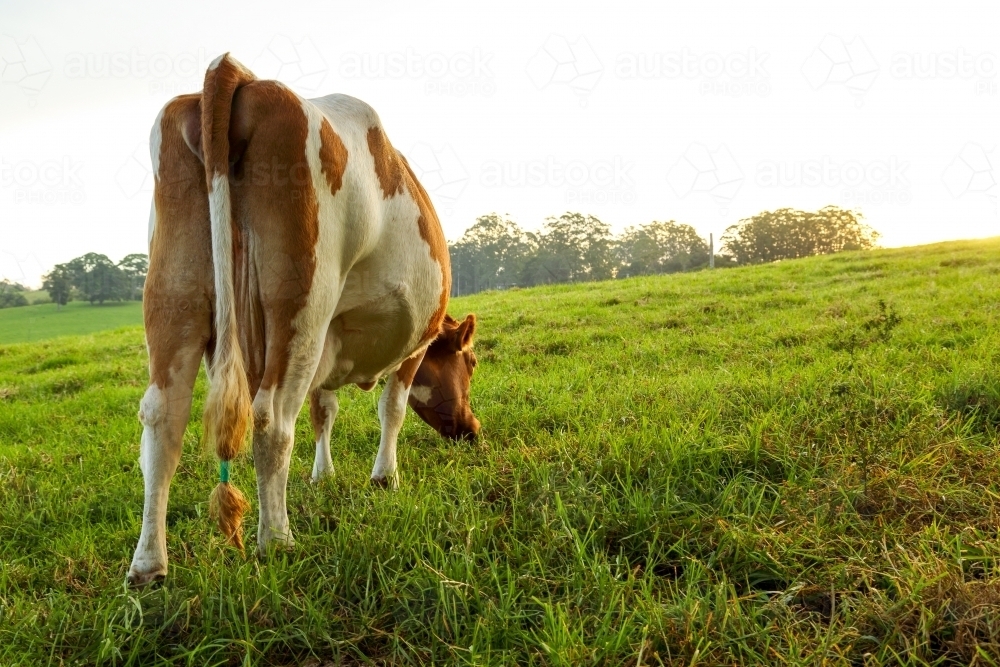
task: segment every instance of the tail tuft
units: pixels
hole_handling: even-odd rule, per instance
[[[210,517],[217,521],[221,532],[230,542],[234,546],[243,551],[244,547],[243,536],[243,516],[250,507],[250,503],[241,491],[236,487],[228,482],[220,482],[213,491],[210,497],[209,509]]]

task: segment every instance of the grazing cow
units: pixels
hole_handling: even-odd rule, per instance
[[[179,460],[197,370],[203,356],[211,379],[205,410],[205,432],[220,460],[220,480],[209,505],[225,536],[242,549],[242,516],[249,504],[229,478],[229,463],[240,451],[250,424],[259,498],[258,551],[272,542],[293,543],[286,510],[286,486],[296,418],[307,395],[317,438],[314,480],[331,471],[330,430],[337,411],[335,389],[353,383],[369,391],[381,377],[388,376],[378,407],[382,435],[370,479],[378,485],[394,483],[396,468],[396,442],[408,402],[425,421],[448,438],[474,438],[480,427],[468,404],[468,386],[476,360],[471,348],[475,325],[474,314],[459,322],[446,316],[450,287],[449,254],[434,208],[403,156],[393,149],[375,112],[363,102],[341,94],[305,101],[278,82],[260,80],[226,53],[209,66],[202,93],[178,96],[164,106],[150,133],[155,186],[150,222],[150,265],[145,289],[144,315],[151,379],[139,409],[143,429],[140,458],[145,487],[142,530],[128,576],[134,586],[165,577],[167,566],[165,523],[169,486]]]

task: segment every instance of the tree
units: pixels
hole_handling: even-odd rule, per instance
[[[533,239],[537,242],[537,251],[524,264],[521,283],[526,285],[608,279],[614,277],[615,269],[612,254],[612,237],[609,226],[593,216],[567,212],[558,217],[548,217],[541,234]]]
[[[123,274],[125,285],[126,298],[130,300],[141,300],[143,294],[144,284],[148,270],[148,255],[140,253],[128,254],[117,265]]]
[[[28,305],[28,301],[23,292],[28,291],[28,288],[16,282],[4,279],[0,281],[0,308],[24,306]]]
[[[476,221],[451,248],[453,279],[453,291],[455,295],[472,293],[484,290],[508,287],[516,284],[521,267],[532,250],[529,236],[513,221],[507,217],[492,213],[479,217]]]
[[[642,226],[627,228],[616,244],[616,251],[620,267],[619,276],[632,276],[683,271],[708,264],[709,254],[708,244],[690,225],[677,223],[673,221],[661,222],[655,221]]]
[[[71,300],[72,280],[72,272],[66,264],[57,264],[50,273],[44,276],[43,289],[47,291],[52,301],[57,304],[57,308],[64,306]]]
[[[750,218],[744,219],[726,229],[721,238],[724,254],[739,264],[751,264],[852,250],[870,249],[876,246],[879,233],[864,224],[860,213],[828,206],[816,212],[808,212],[785,208],[771,212],[766,211]]]
[[[127,296],[126,282],[123,272],[106,255],[95,253],[90,253],[72,260],[65,265],[70,273],[73,287],[79,290],[92,305],[95,301],[101,304],[108,300],[121,300]]]

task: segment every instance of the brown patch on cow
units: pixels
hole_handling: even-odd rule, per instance
[[[237,314],[244,329],[249,328],[252,335],[266,335],[266,342],[247,340],[245,350],[264,349],[264,367],[259,379],[251,377],[251,394],[259,388],[268,389],[283,384],[288,370],[290,347],[296,335],[294,319],[307,303],[316,266],[315,248],[319,234],[318,203],[305,153],[308,130],[308,119],[300,99],[287,88],[274,81],[255,81],[238,89],[233,100],[230,142],[245,142],[245,148],[234,165],[231,177],[234,227],[241,228],[236,258],[237,275],[246,278],[246,287],[237,291]],[[260,307],[260,334],[246,324],[253,321],[255,307]]]
[[[181,350],[193,347],[204,351],[211,338],[214,285],[212,271],[210,220],[204,170],[198,158],[185,141],[185,130],[200,119],[200,94],[177,96],[166,105],[160,120],[161,144],[154,193],[156,221],[150,249],[150,264],[144,290],[143,308],[145,329],[150,361],[150,381],[164,390],[171,385],[173,374],[183,362]]]
[[[420,213],[417,222],[421,237],[429,245],[431,257],[439,264],[442,275],[442,283],[438,309],[434,312],[420,340],[422,345],[434,340],[440,332],[447,308],[451,290],[450,256],[445,238],[437,215],[429,196],[419,182],[403,155],[397,154],[399,161],[405,169],[406,183],[408,189],[418,206]]]
[[[396,153],[382,129],[378,125],[368,128],[367,137],[367,143],[374,160],[375,171],[383,193],[383,198],[389,198],[396,195],[402,194],[404,174],[402,165]]]
[[[339,136],[333,129],[327,119],[323,118],[320,130],[321,141],[320,154],[319,154],[323,172],[325,175],[332,194],[335,195],[342,186],[348,158],[348,151]]]
[[[324,425],[329,417],[329,411],[321,402],[321,390],[317,389],[310,393],[310,418],[313,429],[317,437],[323,432]]]
[[[405,158],[392,147],[382,129],[377,126],[369,127],[367,135],[368,146],[374,160],[376,173],[385,199],[402,193],[404,184],[418,206],[419,214],[417,222],[420,234],[429,247],[431,256],[440,266],[442,274],[442,290],[440,296],[438,309],[432,315],[420,339],[420,345],[428,343],[438,335],[447,308],[451,285],[450,256],[440,223],[429,197],[419,182]]]
[[[425,356],[426,349],[422,349],[416,354],[403,361],[396,373],[397,379],[401,381],[408,390],[411,386],[414,378]]]

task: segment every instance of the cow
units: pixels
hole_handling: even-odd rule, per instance
[[[220,479],[210,498],[210,511],[228,541],[243,550],[242,517],[250,504],[232,481],[230,467],[251,430],[259,503],[257,552],[264,553],[272,543],[294,545],[286,508],[286,487],[296,419],[308,395],[317,453],[312,474],[316,481],[331,471],[330,430],[337,411],[336,389],[353,383],[368,391],[383,377],[387,378],[378,405],[381,435],[370,482],[387,487],[396,480],[396,441],[408,405],[446,438],[475,438],[481,426],[469,406],[469,385],[476,362],[472,348],[476,319],[473,313],[460,322],[446,315],[451,281],[448,249],[432,203],[404,157],[392,147],[374,110],[360,100],[341,94],[305,100],[277,81],[260,80],[227,53],[210,63],[201,93],[177,96],[162,108],[151,130],[150,145],[155,185],[150,217],[150,261],[143,306],[150,380],[140,404],[140,460],[145,492],[141,532],[127,578],[133,586],[144,585],[167,576],[166,513],[170,483],[178,464],[197,371],[204,358],[210,382],[204,410],[204,433],[220,461]]]

